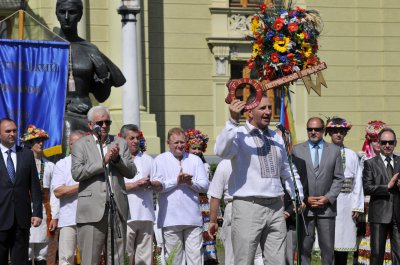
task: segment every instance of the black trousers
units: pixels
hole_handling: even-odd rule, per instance
[[[385,246],[387,236],[390,235],[391,248],[392,262],[393,265],[400,265],[400,233],[399,226],[400,225],[393,221],[389,224],[370,223],[371,233],[371,250],[370,265],[382,265],[384,260]]]
[[[29,228],[21,228],[15,223],[9,230],[0,231],[0,264],[8,264],[9,253],[10,255],[12,265],[26,265],[28,260],[29,238]]]

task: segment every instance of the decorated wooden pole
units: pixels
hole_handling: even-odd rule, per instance
[[[19,11],[19,29],[18,38],[21,40],[23,40],[24,36],[24,11],[25,10],[21,9]]]

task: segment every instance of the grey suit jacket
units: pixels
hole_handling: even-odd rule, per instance
[[[332,217],[336,216],[336,199],[339,194],[343,184],[344,178],[343,168],[340,148],[336,145],[324,142],[323,150],[321,156],[318,174],[315,173],[313,165],[308,141],[294,146],[292,154],[306,161],[308,184],[308,195],[313,197],[320,196],[324,196],[328,198],[329,202],[325,207],[316,209],[307,206],[306,211],[306,215],[311,216]]]
[[[104,215],[105,208],[107,197],[107,188],[105,180],[103,164],[98,147],[93,136],[89,135],[74,143],[71,154],[72,158],[72,176],[75,181],[79,182],[79,186],[77,210],[76,222],[80,223],[99,222]],[[131,156],[128,149],[126,141],[118,137],[110,136],[111,141],[108,147],[118,142],[120,149],[120,160],[116,163],[110,162],[109,167],[112,181],[111,184],[119,214],[123,222],[127,220],[129,211],[127,196],[125,186],[124,177],[131,178],[136,174],[136,168],[134,164],[131,160]]]

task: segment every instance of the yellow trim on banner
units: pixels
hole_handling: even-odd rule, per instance
[[[54,146],[43,150],[45,156],[48,157],[59,154],[63,153],[62,152],[62,146],[60,145],[56,145],[58,146]]]

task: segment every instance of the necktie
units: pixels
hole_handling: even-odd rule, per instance
[[[314,146],[315,151],[314,164],[314,171],[317,172],[319,168],[319,146],[320,145],[316,144]]]
[[[385,160],[387,162],[386,169],[388,175],[389,181],[393,176],[393,168],[390,162],[391,162],[391,158],[390,157],[386,157]]]
[[[15,173],[15,169],[13,161],[11,157],[12,150],[10,148],[6,153],[8,154],[7,161],[7,171],[9,175],[9,177],[13,184],[14,183],[15,183],[16,178]]]

